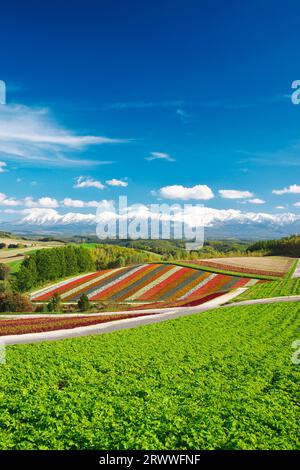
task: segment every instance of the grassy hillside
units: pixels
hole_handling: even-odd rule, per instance
[[[299,449],[299,390],[300,368],[291,362],[292,342],[300,337],[300,306],[295,303],[221,309],[166,322],[99,336],[39,344],[7,347],[7,365],[1,366],[0,385],[0,449],[255,449]]]

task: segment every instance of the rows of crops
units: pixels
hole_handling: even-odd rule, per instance
[[[235,298],[234,301],[244,300],[248,300],[264,298],[268,298],[280,296],[300,295],[300,278],[294,278],[294,279],[275,281],[273,281],[257,284],[248,289],[238,297]]]
[[[170,264],[145,264],[141,265],[107,270],[97,272],[83,276],[79,276],[71,280],[65,281],[34,294],[31,299],[38,302],[47,301],[57,292],[64,302],[77,301],[84,292],[91,301],[103,301],[107,300],[115,302],[133,301],[146,302],[180,300],[188,300],[199,299],[215,292],[226,292],[232,289],[248,285],[257,281],[233,276],[228,276]]]
[[[222,309],[165,322],[99,336],[30,345],[11,346],[7,348],[7,363],[1,367],[0,382],[0,449],[224,449],[300,449],[299,418],[299,389],[300,367],[291,362],[292,342],[300,338],[300,306],[294,302],[289,304],[263,305]]]
[[[51,317],[26,318],[16,319],[1,319],[0,324],[0,337],[10,335],[16,335],[30,333],[34,333],[57,330],[96,325],[113,321],[148,315],[146,314],[139,315],[131,314],[125,314],[112,315],[102,315],[74,317],[68,317],[68,314],[64,317],[55,317],[55,315]]]
[[[192,260],[191,263],[201,266],[227,272],[251,275],[261,277],[284,277],[291,268],[294,261],[293,258],[283,257],[247,257],[204,259],[196,260]]]

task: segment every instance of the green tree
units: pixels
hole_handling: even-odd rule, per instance
[[[90,306],[90,303],[87,295],[83,293],[78,301],[77,305],[79,310],[83,312],[89,310]]]
[[[47,305],[47,310],[50,312],[60,311],[62,302],[61,299],[61,298],[57,292],[56,292],[50,300],[48,304]]]
[[[5,293],[0,293],[0,312],[29,312],[33,311],[33,307],[28,298],[28,297],[22,294],[14,292],[9,292]]]
[[[11,293],[12,291],[12,287],[10,282],[6,280],[4,281],[0,281],[0,293]]]
[[[3,281],[7,281],[10,275],[11,270],[10,267],[5,264],[1,263],[0,264],[0,280]]]

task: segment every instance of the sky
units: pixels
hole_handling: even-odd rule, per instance
[[[218,220],[270,220],[286,222],[300,218],[300,106],[291,101],[292,83],[300,78],[299,61],[299,30],[300,4],[298,0],[227,0],[176,0],[144,1],[122,0],[25,1],[10,0],[1,6],[0,53],[0,79],[6,83],[6,104],[0,105],[0,222],[22,221],[39,224],[76,222],[84,224],[95,216],[98,202],[105,209],[121,195],[126,195],[130,204],[171,203],[205,204],[208,224]]]

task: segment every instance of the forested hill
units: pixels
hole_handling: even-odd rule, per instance
[[[110,268],[121,267],[133,264],[149,262],[157,260],[156,256],[150,253],[138,251],[130,248],[108,245],[87,245],[89,247],[73,245],[68,245],[63,247],[57,247],[50,249],[42,249],[28,255],[22,263],[21,267],[16,276],[15,285],[19,291],[23,292],[44,284],[48,282],[86,272]]]
[[[269,255],[282,255],[296,257],[300,257],[300,235],[291,235],[293,236],[283,238],[279,240],[269,240],[259,241],[249,246],[248,249],[249,252],[254,252],[259,251]]]

